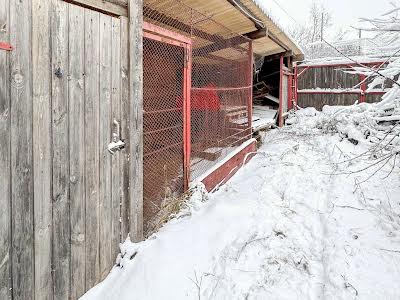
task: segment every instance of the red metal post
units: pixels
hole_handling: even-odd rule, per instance
[[[192,63],[192,48],[191,44],[187,44],[185,50],[185,59],[184,82],[184,119],[183,117],[184,123],[184,190],[188,190],[191,178],[190,177],[191,153],[191,85]]]
[[[295,67],[294,84],[294,95],[295,93],[294,98],[295,102],[294,105],[294,109],[297,110],[298,96],[298,68],[297,63],[295,63]]]
[[[253,59],[253,45],[252,41],[249,41],[249,48],[248,52],[249,60],[249,75],[248,73],[249,79],[249,90],[248,109],[248,122],[250,130],[250,134],[252,134],[252,127],[253,107]]]
[[[360,80],[361,84],[360,86],[361,90],[360,99],[360,103],[362,103],[366,102],[366,92],[367,86],[365,80],[366,80],[366,76],[362,74],[360,76]]]
[[[279,127],[283,127],[283,67],[284,59],[283,55],[281,55],[280,60],[280,75],[279,94]]]
[[[292,98],[292,93],[294,86],[293,77],[294,77],[293,75],[289,75],[288,78],[288,110],[289,112],[292,108],[293,99]]]

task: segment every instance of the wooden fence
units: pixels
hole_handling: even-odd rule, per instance
[[[385,91],[381,89],[367,92],[367,87],[371,79],[366,80],[364,76],[356,74],[345,73],[344,70],[349,70],[357,64],[351,62],[343,64],[308,65],[306,64],[296,66],[295,70],[297,81],[297,104],[301,107],[314,107],[320,111],[324,105],[353,105],[356,101],[370,103],[379,102]],[[383,62],[368,62],[363,64],[373,68],[378,68]],[[389,83],[387,87],[391,87]]]
[[[142,105],[142,52],[142,2],[133,0],[127,1],[119,1],[0,0],[0,41],[12,45],[12,51],[0,50],[0,285],[0,299],[76,299],[106,276],[114,264],[119,242],[126,238],[129,232],[136,241],[142,236]],[[112,156],[106,149],[117,129],[115,124],[120,124],[120,133],[127,146]]]

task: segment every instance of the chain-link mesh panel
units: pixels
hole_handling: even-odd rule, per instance
[[[249,42],[240,35],[226,40],[219,40],[206,46],[195,46],[193,52],[193,61],[191,107],[192,165],[191,169],[192,179],[194,179],[207,171],[225,157],[238,146],[247,140],[251,134],[249,118],[249,102],[251,98],[251,87],[249,51]]]
[[[179,0],[168,1],[144,0],[144,20],[148,22],[191,38],[192,42],[192,70],[191,109],[191,176],[192,180],[209,170],[238,146],[251,137],[251,130],[249,114],[251,108],[252,84],[252,54],[249,39],[239,34],[232,32],[209,16],[202,14],[188,6]]]
[[[183,48],[150,39],[144,37],[144,56],[143,60],[144,66],[144,133],[144,222],[145,232],[152,231],[158,219],[158,213],[172,200],[183,192],[183,87],[184,78],[183,74],[185,53]]]

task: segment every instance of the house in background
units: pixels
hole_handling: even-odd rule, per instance
[[[190,182],[202,181],[209,191],[224,183],[242,165],[247,153],[257,150],[252,136],[253,84],[254,61],[278,62],[280,78],[268,84],[278,87],[279,110],[282,117],[290,98],[290,79],[285,84],[282,79],[290,70],[284,70],[302,53],[254,2],[233,0],[190,1],[86,0],[30,0],[24,1],[0,0],[0,171],[0,262],[0,299],[76,299],[106,276],[114,264],[119,245],[128,235],[137,242],[156,228],[166,209],[188,189]]]

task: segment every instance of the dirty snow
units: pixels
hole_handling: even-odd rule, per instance
[[[271,131],[264,136],[263,145],[252,161],[238,172],[229,183],[216,192],[208,195],[198,185],[185,211],[146,241],[136,244],[125,242],[121,247],[121,255],[107,279],[87,293],[81,300],[187,299],[400,299],[400,167],[389,164],[369,179],[374,170],[370,169],[363,172],[352,173],[371,164],[371,160],[365,158],[351,159],[367,150],[368,144],[360,143],[356,146],[337,134],[327,134],[314,127],[320,113],[310,109],[304,111],[299,121],[288,127]]]

